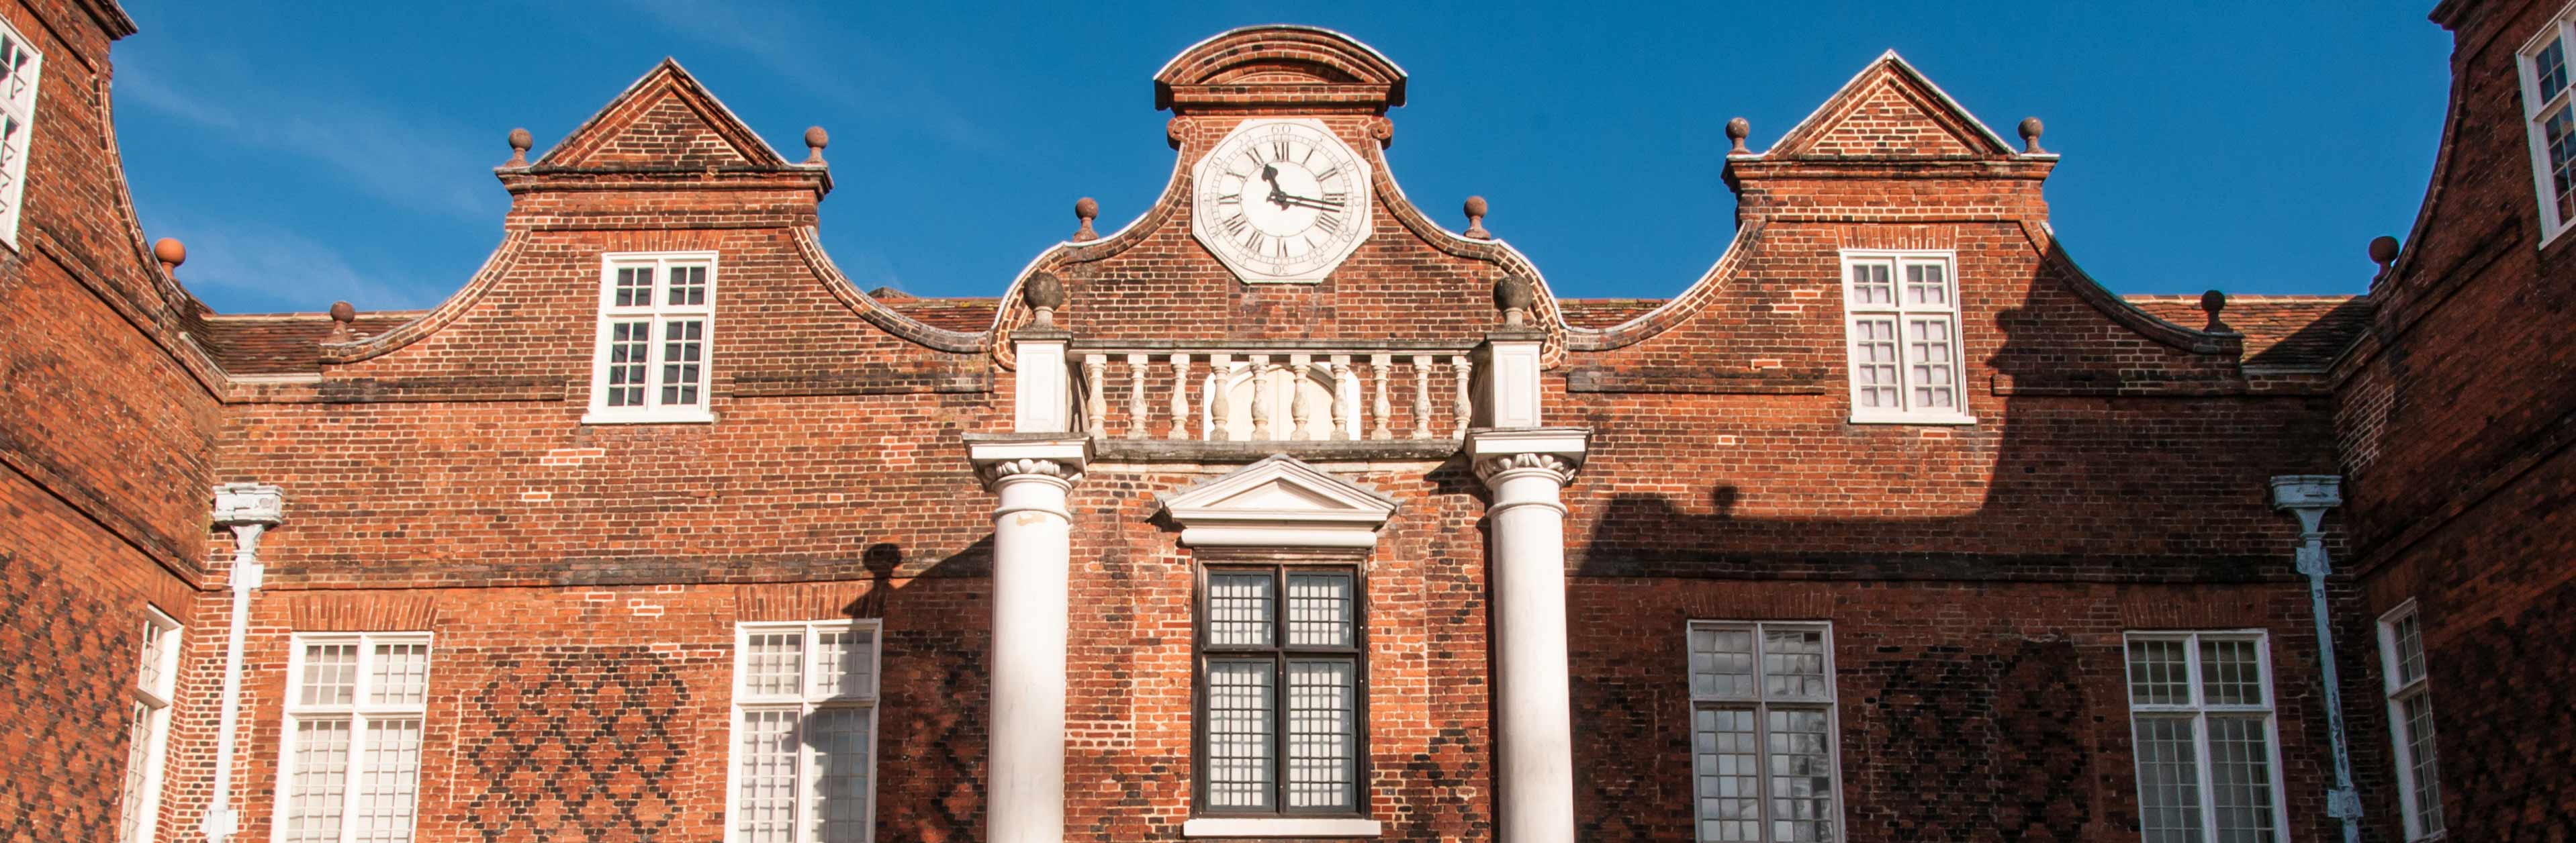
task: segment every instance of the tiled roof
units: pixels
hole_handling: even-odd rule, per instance
[[[873,294],[880,302],[903,314],[933,327],[962,332],[979,332],[991,327],[999,298],[917,298],[906,295],[884,296]]]
[[[1566,322],[1573,327],[1586,328],[1605,328],[1621,324],[1662,306],[1668,300],[1656,299],[1561,299],[1556,303]]]
[[[240,375],[267,374],[307,374],[320,372],[318,344],[329,335],[334,321],[325,313],[292,313],[282,314],[208,315],[200,321],[197,339],[229,373]],[[357,314],[352,326],[357,338],[375,336],[421,316],[426,311],[382,311]]]
[[[2321,368],[2328,364],[2369,326],[2372,304],[2366,296],[2230,296],[2220,314],[2223,321],[2244,336],[2245,365],[2290,368]],[[2186,327],[2201,328],[2208,322],[2197,295],[2136,295],[2123,298],[2151,314]]]

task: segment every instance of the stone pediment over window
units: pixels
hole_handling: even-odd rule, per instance
[[[1398,506],[1392,499],[1289,456],[1275,455],[1229,473],[1162,496],[1163,507],[1182,528],[1181,543],[1194,547],[1373,548],[1378,532]]]

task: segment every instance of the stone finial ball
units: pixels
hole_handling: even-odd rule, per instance
[[[2384,235],[2374,238],[2368,245],[2368,255],[2375,263],[2386,264],[2394,261],[2400,252],[2400,243],[2396,238]]]
[[[2213,289],[2205,292],[2201,295],[2200,306],[2204,311],[2214,314],[2223,309],[2227,301],[2227,296],[2221,291]]]
[[[1029,279],[1023,290],[1024,301],[1031,307],[1053,309],[1062,307],[1066,300],[1066,292],[1061,280],[1053,274],[1041,272],[1034,275]]]
[[[2025,117],[2018,125],[2018,135],[2027,142],[2043,135],[2044,124],[2038,117]]]
[[[1078,199],[1074,206],[1074,213],[1079,220],[1092,220],[1097,218],[1099,214],[1099,205],[1095,198],[1083,197]]]
[[[1534,285],[1527,278],[1516,275],[1507,275],[1496,282],[1494,289],[1494,300],[1499,310],[1528,310],[1534,299]]]
[[[1466,216],[1479,218],[1487,216],[1489,208],[1488,201],[1483,197],[1478,195],[1469,197],[1465,200],[1463,209]]]
[[[175,238],[162,238],[154,243],[152,251],[155,258],[162,263],[175,268],[184,263],[187,258],[187,249],[181,241]]]
[[[333,303],[329,308],[329,315],[333,320],[344,323],[354,322],[356,314],[354,306],[349,301],[341,300]]]
[[[524,152],[532,148],[533,144],[533,134],[525,128],[514,128],[507,134],[507,143],[513,150]]]
[[[828,147],[829,137],[828,132],[821,126],[812,126],[805,131],[803,137],[804,143],[811,149],[822,149]]]
[[[1742,140],[1749,137],[1750,125],[1747,119],[1739,116],[1729,119],[1725,125],[1725,135],[1732,140]]]

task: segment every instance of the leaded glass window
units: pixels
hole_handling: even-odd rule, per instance
[[[1947,252],[1845,252],[1843,258],[1847,342],[1851,376],[1852,421],[1859,422],[1912,422],[1955,423],[1969,421],[1963,388],[1958,291],[1952,271],[1955,259]]]
[[[2261,632],[2161,632],[2128,634],[2125,646],[2142,838],[2150,843],[2267,843],[2280,839],[2284,822],[2267,639]]]
[[[873,785],[879,631],[873,620],[743,624],[737,638],[733,781],[728,826],[732,843],[866,843],[873,835]]]
[[[715,254],[706,252],[609,254],[604,260],[591,410],[584,420],[591,423],[708,421],[713,417],[708,413]]]
[[[431,637],[420,633],[367,633],[363,634],[300,634],[294,637],[289,676],[277,838],[288,843],[407,843],[414,838],[431,662]]]
[[[1199,641],[1198,814],[1206,816],[1357,815],[1365,812],[1365,686],[1360,579],[1351,568],[1287,565],[1207,567],[1203,579]]]
[[[1694,622],[1688,629],[1695,814],[1698,840],[1761,843],[1825,843],[1842,840],[1838,774],[1838,728],[1830,628],[1825,624]]]

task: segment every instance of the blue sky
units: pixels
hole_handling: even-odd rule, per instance
[[[524,125],[547,148],[665,55],[675,56],[775,147],[800,158],[805,126],[828,127],[837,188],[823,205],[822,239],[856,282],[930,295],[996,295],[1031,255],[1071,233],[1073,199],[1098,197],[1106,230],[1144,210],[1173,166],[1148,78],[1171,54],[1225,27],[1281,21],[1335,27],[1377,47],[1410,71],[1410,105],[1396,110],[1391,165],[1410,197],[1455,230],[1464,196],[1488,196],[1491,229],[1533,257],[1562,296],[1674,296],[1719,257],[1732,229],[1732,198],[1720,178],[1726,118],[1747,116],[1757,150],[1789,128],[1882,50],[1895,48],[2006,138],[2026,114],[2046,120],[2045,146],[2065,156],[2047,188],[2057,231],[2089,272],[2122,293],[2357,293],[2367,285],[2369,237],[2406,232],[2426,187],[2446,96],[2449,36],[2423,19],[2432,0],[2232,3],[1712,3],[1665,7],[1570,4],[1092,3],[956,10],[947,4],[523,3],[505,5],[349,4],[318,15],[308,6],[128,0],[143,30],[116,47],[119,138],[148,237],[180,236],[192,249],[182,280],[221,312],[320,310],[338,298],[372,309],[432,306],[463,283],[497,240],[507,198],[489,169],[507,158],[506,131]]]

